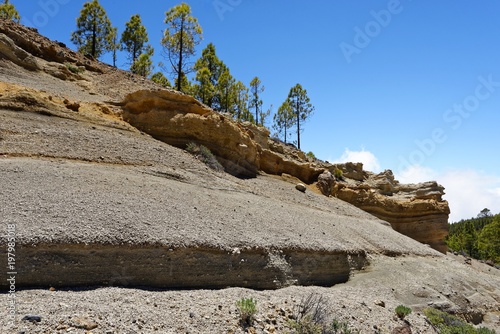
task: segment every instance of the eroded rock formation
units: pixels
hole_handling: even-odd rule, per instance
[[[350,203],[390,223],[395,230],[416,240],[429,245],[440,252],[446,253],[447,249],[444,239],[448,232],[448,216],[450,212],[448,202],[442,199],[444,188],[435,182],[428,182],[417,184],[400,184],[394,177],[392,171],[388,170],[378,174],[363,171],[362,164],[345,164],[334,167],[343,171],[343,175],[348,175],[349,177],[342,176],[341,180],[336,179],[329,170],[319,176],[317,185],[321,192],[328,196],[334,196]]]
[[[64,287],[70,282],[75,286],[113,285],[130,286],[146,286],[153,287],[218,289],[234,286],[256,289],[275,289],[292,285],[315,286],[329,286],[347,282],[352,271],[361,269],[367,265],[366,253],[348,254],[344,252],[320,252],[304,249],[287,249],[275,252],[264,249],[236,249],[229,251],[214,247],[194,247],[172,248],[157,246],[136,246],[76,245],[72,244],[30,247],[23,247],[20,251],[26,261],[19,265],[18,270],[22,270],[24,274],[17,281],[17,286]],[[92,268],[92,275],[88,275],[88,268]],[[255,274],[259,272],[259,279],[255,279]]]
[[[441,198],[445,190],[435,182],[429,182],[413,185],[404,185],[395,180],[391,170],[378,174],[364,171],[361,163],[351,163],[336,165],[308,159],[302,151],[270,138],[268,130],[249,123],[237,123],[230,118],[215,112],[191,97],[176,92],[164,90],[153,91],[143,90],[127,96],[123,104],[124,112],[124,119],[134,126],[158,139],[178,147],[185,148],[188,143],[192,141],[206,146],[215,154],[228,172],[236,176],[249,177],[255,176],[259,171],[276,175],[288,174],[310,184],[317,182],[317,186],[324,195],[337,197],[354,205],[390,223],[395,230],[426,244],[442,252],[447,252],[444,238],[447,234],[447,223],[449,212],[448,203]],[[342,181],[336,181],[334,173],[339,167],[342,172]]]
[[[32,71],[38,71],[45,70],[50,74],[65,80],[69,77],[78,77],[78,74],[72,72],[65,68],[64,64],[73,64],[91,71],[103,73],[100,66],[90,59],[69,49],[62,43],[58,42],[54,42],[45,37],[38,34],[36,29],[27,27],[8,20],[2,20],[0,23],[0,55],[25,68]]]
[[[128,95],[124,102],[124,119],[134,126],[160,140],[174,146],[185,149],[188,143],[193,142],[206,146],[217,156],[227,172],[240,177],[255,177],[259,167],[259,157],[257,144],[244,129],[234,122],[222,115],[215,112],[190,96],[167,90],[152,91],[148,90],[142,90]]]

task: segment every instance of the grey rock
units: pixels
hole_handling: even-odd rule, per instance
[[[21,319],[24,321],[29,321],[34,323],[35,322],[41,322],[42,317],[37,315],[32,315],[30,314],[25,316]]]
[[[299,183],[294,187],[298,190],[302,192],[306,192],[306,188],[307,189],[305,185],[301,183]]]

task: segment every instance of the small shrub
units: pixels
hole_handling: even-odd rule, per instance
[[[245,326],[249,326],[253,323],[255,315],[257,312],[256,304],[258,303],[252,298],[242,298],[236,302],[240,316],[240,320],[241,324]]]
[[[84,71],[83,69],[73,65],[69,63],[65,63],[66,68],[71,72],[75,74],[79,74],[83,72]]]
[[[202,145],[197,144],[192,142],[187,144],[186,150],[193,155],[199,160],[205,163],[209,167],[214,170],[219,171],[224,171],[223,166],[218,162],[216,158],[208,148]]]
[[[186,149],[189,153],[194,154],[200,153],[199,152],[199,145],[198,145],[193,142],[189,142],[186,147]]]
[[[351,330],[347,322],[340,322],[334,319],[330,325],[330,331],[326,333],[337,334],[351,334],[360,333],[360,331],[358,330]]]
[[[311,316],[307,315],[299,320],[291,321],[289,322],[288,326],[294,330],[293,334],[294,333],[299,334],[323,334],[323,325],[314,322]]]
[[[334,173],[334,177],[338,180],[343,180],[343,171],[341,169],[337,168],[335,168]]]
[[[312,151],[309,151],[306,155],[307,157],[313,160],[316,160],[316,157]]]
[[[458,317],[432,308],[428,308],[423,311],[428,320],[437,330],[439,334],[495,334],[495,331],[484,327],[476,328],[470,324],[469,324]]]
[[[407,315],[411,314],[412,311],[411,308],[407,307],[403,305],[400,305],[395,308],[395,312],[400,319],[404,319]]]
[[[340,322],[334,319],[329,325],[326,320],[328,313],[328,306],[323,297],[312,293],[301,300],[300,304],[295,307],[294,318],[295,319],[288,322],[289,327],[294,330],[292,333],[297,334],[350,334],[359,333],[359,331],[349,329],[348,322]]]

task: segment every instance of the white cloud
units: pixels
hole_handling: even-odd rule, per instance
[[[500,175],[493,175],[471,169],[456,169],[443,172],[438,172],[430,168],[417,165],[413,165],[404,170],[395,172],[395,178],[402,183],[417,183],[429,181],[436,181],[440,184],[445,187],[445,193],[444,199],[448,201],[451,211],[449,219],[450,222],[456,222],[462,219],[467,219],[476,216],[482,209],[487,208],[494,214],[500,213]],[[334,163],[355,162],[362,162],[364,170],[375,172],[380,172],[381,168],[377,157],[372,153],[363,149],[359,151],[351,151],[347,147],[339,159],[334,160]]]
[[[451,211],[450,218],[450,222],[455,222],[461,219],[465,219],[475,217],[482,209],[486,208],[490,209],[492,213],[500,213],[500,177],[473,170],[455,170],[447,172],[440,176],[438,181],[445,187],[446,196],[445,197],[449,202]]]
[[[402,183],[416,183],[434,180],[445,187],[445,194],[444,199],[448,200],[451,211],[449,221],[454,222],[464,219],[475,217],[482,209],[486,208],[490,209],[493,213],[500,213],[500,176],[489,175],[485,173],[470,169],[466,170],[452,170],[442,173],[438,173],[432,169],[416,165],[395,174],[396,178]]]
[[[370,152],[363,149],[360,151],[352,151],[346,148],[342,155],[339,159],[335,159],[333,163],[342,163],[351,162],[356,163],[360,162],[363,163],[363,169],[369,171],[375,172],[376,173],[381,172],[381,168],[378,160],[373,153]]]
[[[418,183],[433,180],[436,178],[436,173],[432,169],[418,165],[413,165],[408,168],[402,171],[395,173],[395,178],[402,183]]]

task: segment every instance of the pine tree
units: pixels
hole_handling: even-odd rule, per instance
[[[278,137],[283,136],[285,144],[288,139],[288,134],[291,128],[295,123],[296,119],[293,114],[293,110],[288,100],[286,100],[278,109],[277,113],[274,115],[273,119],[274,123],[273,127],[276,132]]]
[[[481,231],[478,236],[477,245],[478,243],[478,249],[482,259],[492,260],[497,263],[500,263],[500,216],[497,216],[495,220],[491,223],[485,226]]]
[[[260,119],[259,117],[260,123],[256,125],[265,126],[266,121],[269,116],[271,115],[273,107],[272,103],[269,108],[265,111],[261,108],[259,115]]]
[[[199,83],[194,85],[195,97],[196,97],[209,107],[214,109],[221,110],[221,104],[218,85],[220,76],[227,68],[219,58],[217,57],[215,47],[212,43],[209,43],[202,52],[202,56],[195,62],[194,69],[197,71],[195,80]]]
[[[167,77],[161,72],[156,72],[151,76],[151,80],[156,83],[164,87],[164,88],[168,88],[171,87],[171,84]]]
[[[126,23],[126,27],[122,35],[120,40],[121,46],[121,50],[129,53],[129,58],[132,64],[134,63],[141,54],[145,53],[147,46],[146,44],[149,40],[147,32],[145,27],[142,23],[140,15],[136,14],[131,17],[129,22]]]
[[[307,120],[311,115],[314,110],[314,108],[311,103],[306,90],[302,88],[301,84],[296,84],[296,86],[292,87],[290,91],[287,99],[293,111],[293,114],[295,118],[295,124],[297,128],[297,146],[300,150],[300,143],[301,123]]]
[[[207,67],[204,67],[199,70],[198,69],[195,80],[199,83],[194,85],[193,90],[194,88],[194,96],[207,106],[213,108],[213,103],[215,88],[211,81],[211,73]]]
[[[449,233],[445,240],[449,248],[455,251],[465,252],[467,255],[477,259],[492,260],[498,263],[500,262],[500,214],[492,215],[488,209],[483,209],[477,217],[461,221],[448,225],[449,229]]]
[[[239,80],[233,87],[235,102],[234,100],[235,118],[239,121],[247,121],[254,122],[254,119],[248,108],[249,92],[248,88]]]
[[[5,0],[3,4],[0,4],[0,19],[11,20],[15,22],[19,23],[21,19],[19,14],[13,4],[9,3],[9,0]]]
[[[179,83],[178,78],[175,78],[174,85],[176,88],[180,87],[181,89],[180,91],[186,94],[190,95],[194,95],[194,89],[192,84],[184,72],[181,72],[181,78]]]
[[[216,99],[219,104],[219,111],[229,113],[234,116],[236,109],[236,98],[235,84],[236,80],[234,78],[231,74],[228,68],[224,66],[223,71],[219,77],[217,82],[216,89]]]
[[[173,72],[176,76],[176,84],[177,90],[182,91],[182,85],[185,75],[192,70],[187,62],[188,58],[195,54],[195,46],[201,42],[201,38],[202,31],[201,27],[198,23],[197,19],[191,16],[191,9],[189,5],[185,3],[181,3],[167,11],[165,21],[167,25],[161,42],[165,50],[167,57],[171,64]]]
[[[149,45],[145,48],[145,51],[141,54],[139,56],[134,62],[131,66],[130,71],[131,69],[132,73],[140,75],[144,77],[148,77],[151,73],[152,72],[153,62],[151,58],[152,57],[154,53],[154,49]]]
[[[95,58],[99,58],[104,52],[112,50],[111,42],[113,33],[111,23],[103,7],[99,4],[98,0],[93,0],[90,2],[85,3],[80,15],[77,19],[77,30],[72,33],[71,40],[78,47],[78,51],[85,54],[89,54]]]
[[[261,81],[258,77],[254,77],[250,83],[250,91],[252,95],[250,99],[250,102],[249,109],[255,108],[255,124],[259,125],[259,116],[260,110],[262,107],[263,102],[260,97],[260,94],[264,92],[265,87],[263,86],[262,85]]]
[[[118,42],[118,32],[116,27],[112,27],[111,33],[110,36],[110,48],[112,53],[113,67],[117,67],[116,62],[117,64],[117,51],[119,50],[120,46],[120,45]]]
[[[487,208],[484,208],[484,209],[480,211],[480,212],[477,216],[477,218],[480,218],[491,217],[492,215],[491,211]]]

